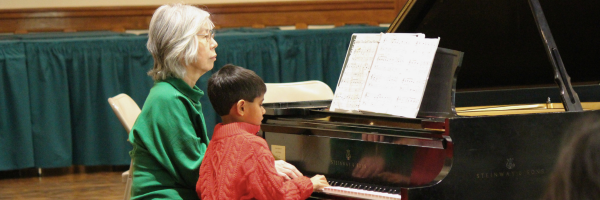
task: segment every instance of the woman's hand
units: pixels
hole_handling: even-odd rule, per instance
[[[312,183],[313,187],[313,191],[320,191],[325,187],[326,187],[330,186],[327,181],[325,177],[326,176],[320,175],[316,175],[311,178],[310,179]]]
[[[275,163],[275,167],[278,174],[288,180],[303,176],[303,174],[302,173],[298,171],[296,167],[282,160],[276,160]]]

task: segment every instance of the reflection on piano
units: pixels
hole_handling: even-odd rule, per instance
[[[271,148],[276,147],[279,155],[274,155],[294,165],[305,175],[324,174],[332,186],[311,196],[316,199],[513,199],[539,199],[545,189],[547,178],[553,167],[562,140],[569,135],[573,122],[600,115],[600,87],[597,83],[600,75],[585,68],[594,56],[572,58],[578,54],[590,54],[600,41],[581,41],[589,44],[580,44],[573,40],[566,40],[562,32],[555,36],[566,66],[577,85],[572,87],[581,100],[582,111],[565,111],[563,103],[551,102],[562,98],[557,87],[549,85],[552,81],[552,67],[545,52],[530,8],[526,1],[518,0],[496,1],[456,0],[409,0],[387,32],[423,32],[429,37],[441,37],[440,46],[461,51],[440,48],[437,52],[418,117],[414,119],[366,113],[344,113],[328,111],[329,101],[284,102],[264,104],[267,110],[261,133]],[[590,16],[584,13],[600,8],[600,1],[577,1],[573,3],[541,1],[550,22],[560,19],[552,10],[579,12],[584,18],[578,18],[576,23],[564,22],[573,29],[580,29],[574,25],[600,21],[597,16]],[[549,25],[560,32],[565,28],[559,23]],[[600,33],[597,26],[586,26],[585,29],[595,29],[594,38]],[[574,20],[572,15],[561,20]],[[596,85],[582,85],[594,81]]]

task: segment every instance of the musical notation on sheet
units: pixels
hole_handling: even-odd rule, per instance
[[[358,111],[358,109],[363,91],[375,58],[380,46],[380,43],[383,35],[388,35],[387,34],[380,34],[353,34],[350,46],[348,50],[342,73],[331,105],[330,110],[334,111],[338,110],[349,111]],[[403,37],[424,38],[424,34],[392,34],[395,35],[402,35]],[[393,36],[391,40],[395,39]]]
[[[401,35],[389,34],[384,34],[382,38],[372,65],[365,85],[363,94],[360,99],[359,110],[372,112],[383,113],[412,118],[416,117],[423,95],[435,53],[439,42],[439,38],[427,39],[429,38],[405,37]]]
[[[358,106],[361,94],[371,66],[376,53],[381,36],[381,34],[354,34],[348,51],[343,73],[336,89],[330,110],[335,111],[336,109],[349,111],[358,110]]]

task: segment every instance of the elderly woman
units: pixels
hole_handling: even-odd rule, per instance
[[[199,168],[209,141],[200,99],[205,94],[195,85],[199,78],[208,71],[212,69],[217,56],[215,50],[218,45],[214,39],[213,24],[209,18],[209,13],[193,6],[177,4],[162,6],[156,10],[150,22],[149,33],[147,47],[154,59],[154,68],[147,73],[154,79],[155,83],[148,96],[142,110],[135,123],[128,137],[134,148],[130,153],[133,161],[133,181],[131,195],[131,199],[198,199],[194,188],[199,177]],[[282,176],[293,178],[301,175],[296,168],[284,162],[280,161],[275,163],[277,169]]]
[[[198,199],[195,188],[199,173],[199,167],[209,142],[200,100],[204,93],[196,85],[197,80],[208,71],[212,69],[216,58],[215,49],[218,45],[213,36],[212,30],[214,26],[209,17],[209,13],[192,6],[176,4],[162,6],[155,11],[150,23],[147,47],[154,59],[154,68],[147,73],[154,79],[155,83],[148,96],[142,110],[135,123],[129,137],[134,149],[130,152],[133,162],[133,168],[132,199]]]

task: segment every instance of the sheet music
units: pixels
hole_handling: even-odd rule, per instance
[[[382,34],[353,34],[346,61],[344,64],[343,70],[340,81],[336,89],[330,110],[335,111],[343,110],[348,111],[357,111],[360,98],[365,83],[371,66]]]
[[[439,43],[439,38],[429,39],[425,38],[405,37],[393,34],[387,34],[383,36],[373,63],[362,95],[360,99],[359,110],[371,112],[384,113],[406,117],[415,118],[418,112],[428,78],[435,52]]]
[[[377,51],[382,35],[391,35],[389,34],[353,34],[351,42],[341,76],[335,92],[334,98],[330,107],[330,111],[358,111],[361,96]],[[424,38],[424,34],[390,34],[405,37],[415,37]]]

